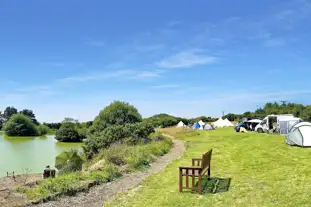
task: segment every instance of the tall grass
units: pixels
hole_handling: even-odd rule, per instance
[[[133,172],[148,167],[151,162],[155,161],[156,157],[164,155],[169,151],[173,144],[170,139],[157,136],[150,143],[131,146],[128,146],[124,144],[116,144],[107,149],[103,150],[88,163],[84,165],[86,169],[84,172],[76,172],[60,175],[55,178],[51,178],[43,180],[37,185],[33,187],[28,187],[24,186],[17,189],[18,192],[26,194],[28,199],[36,202],[43,198],[62,195],[73,195],[78,192],[86,190],[92,185],[109,182],[122,175],[121,168],[119,167],[125,166],[127,171]],[[101,160],[104,160],[103,168],[97,171],[88,171],[89,167]]]
[[[169,152],[169,151],[172,146],[172,142],[169,138],[164,138],[160,141],[153,141],[147,144],[142,144],[138,145],[130,146],[123,144],[117,144],[113,145],[109,148],[101,151],[92,161],[93,164],[98,161],[103,159],[110,164],[118,166],[122,166],[127,165],[130,171],[134,171],[142,169],[148,166],[151,162],[155,161],[156,157],[161,156]]]

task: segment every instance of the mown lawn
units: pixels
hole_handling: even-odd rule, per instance
[[[182,158],[171,163],[165,170],[158,174],[152,176],[145,180],[140,188],[120,196],[104,206],[129,206],[134,207],[157,206],[162,207],[166,206],[179,207],[200,206],[204,207],[209,206],[311,206],[311,148],[303,148],[287,146],[284,142],[284,137],[276,135],[261,134],[253,133],[236,133],[232,129],[218,129],[214,131],[204,131],[197,135],[193,132],[184,137],[181,133],[176,133],[176,129],[166,129],[165,132],[178,136],[186,142],[187,150]],[[201,195],[190,192],[179,193],[178,188],[178,166],[190,166],[191,158],[198,157],[213,147],[212,163],[211,166],[211,176],[214,177],[227,179],[231,178],[231,183],[227,192],[217,193],[216,194],[208,193]]]

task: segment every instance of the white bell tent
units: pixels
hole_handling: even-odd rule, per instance
[[[205,124],[202,120],[201,120],[197,123],[201,124],[199,125],[203,127]]]
[[[221,118],[220,117],[217,121],[213,122],[214,127],[219,128],[223,127],[224,123],[222,122],[225,121]]]
[[[293,145],[305,147],[311,147],[311,123],[307,122],[300,122],[293,126],[290,131],[286,137],[286,140],[285,140],[288,145]]]
[[[181,121],[177,124],[176,128],[181,128],[185,127],[185,124]]]
[[[227,118],[224,120],[225,126],[230,127],[234,126]]]

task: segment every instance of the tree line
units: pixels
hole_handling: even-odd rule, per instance
[[[304,120],[305,121],[311,121],[311,105],[306,105],[294,103],[286,103],[284,102],[280,104],[281,103],[275,102],[268,102],[262,107],[258,108],[253,112],[249,111],[245,112],[242,114],[236,114],[230,113],[224,116],[224,118],[227,118],[231,121],[239,121],[244,117],[257,118],[261,118],[261,119],[267,116],[267,115],[274,114],[276,115],[281,114],[292,114],[296,117],[298,117]]]

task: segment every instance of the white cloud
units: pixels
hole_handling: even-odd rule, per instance
[[[157,66],[163,68],[188,68],[199,65],[208,65],[214,63],[218,60],[216,57],[207,55],[205,54],[201,54],[200,50],[189,50],[187,51],[183,51],[176,54],[170,57],[166,58],[161,61],[156,63]]]
[[[174,20],[167,23],[168,28],[169,27],[173,27],[181,24],[182,22],[183,21],[178,21]]]
[[[181,85],[173,84],[162,84],[164,85],[159,85],[151,86],[151,88],[156,89],[162,89],[175,88],[179,88],[180,86]]]
[[[273,39],[272,38],[265,40],[263,43],[263,45],[266,47],[271,47],[269,48],[274,47],[280,47],[285,45],[286,43],[284,39],[277,38]]]
[[[94,40],[86,42],[87,45],[97,47],[101,47],[105,46],[105,42],[98,40]]]

